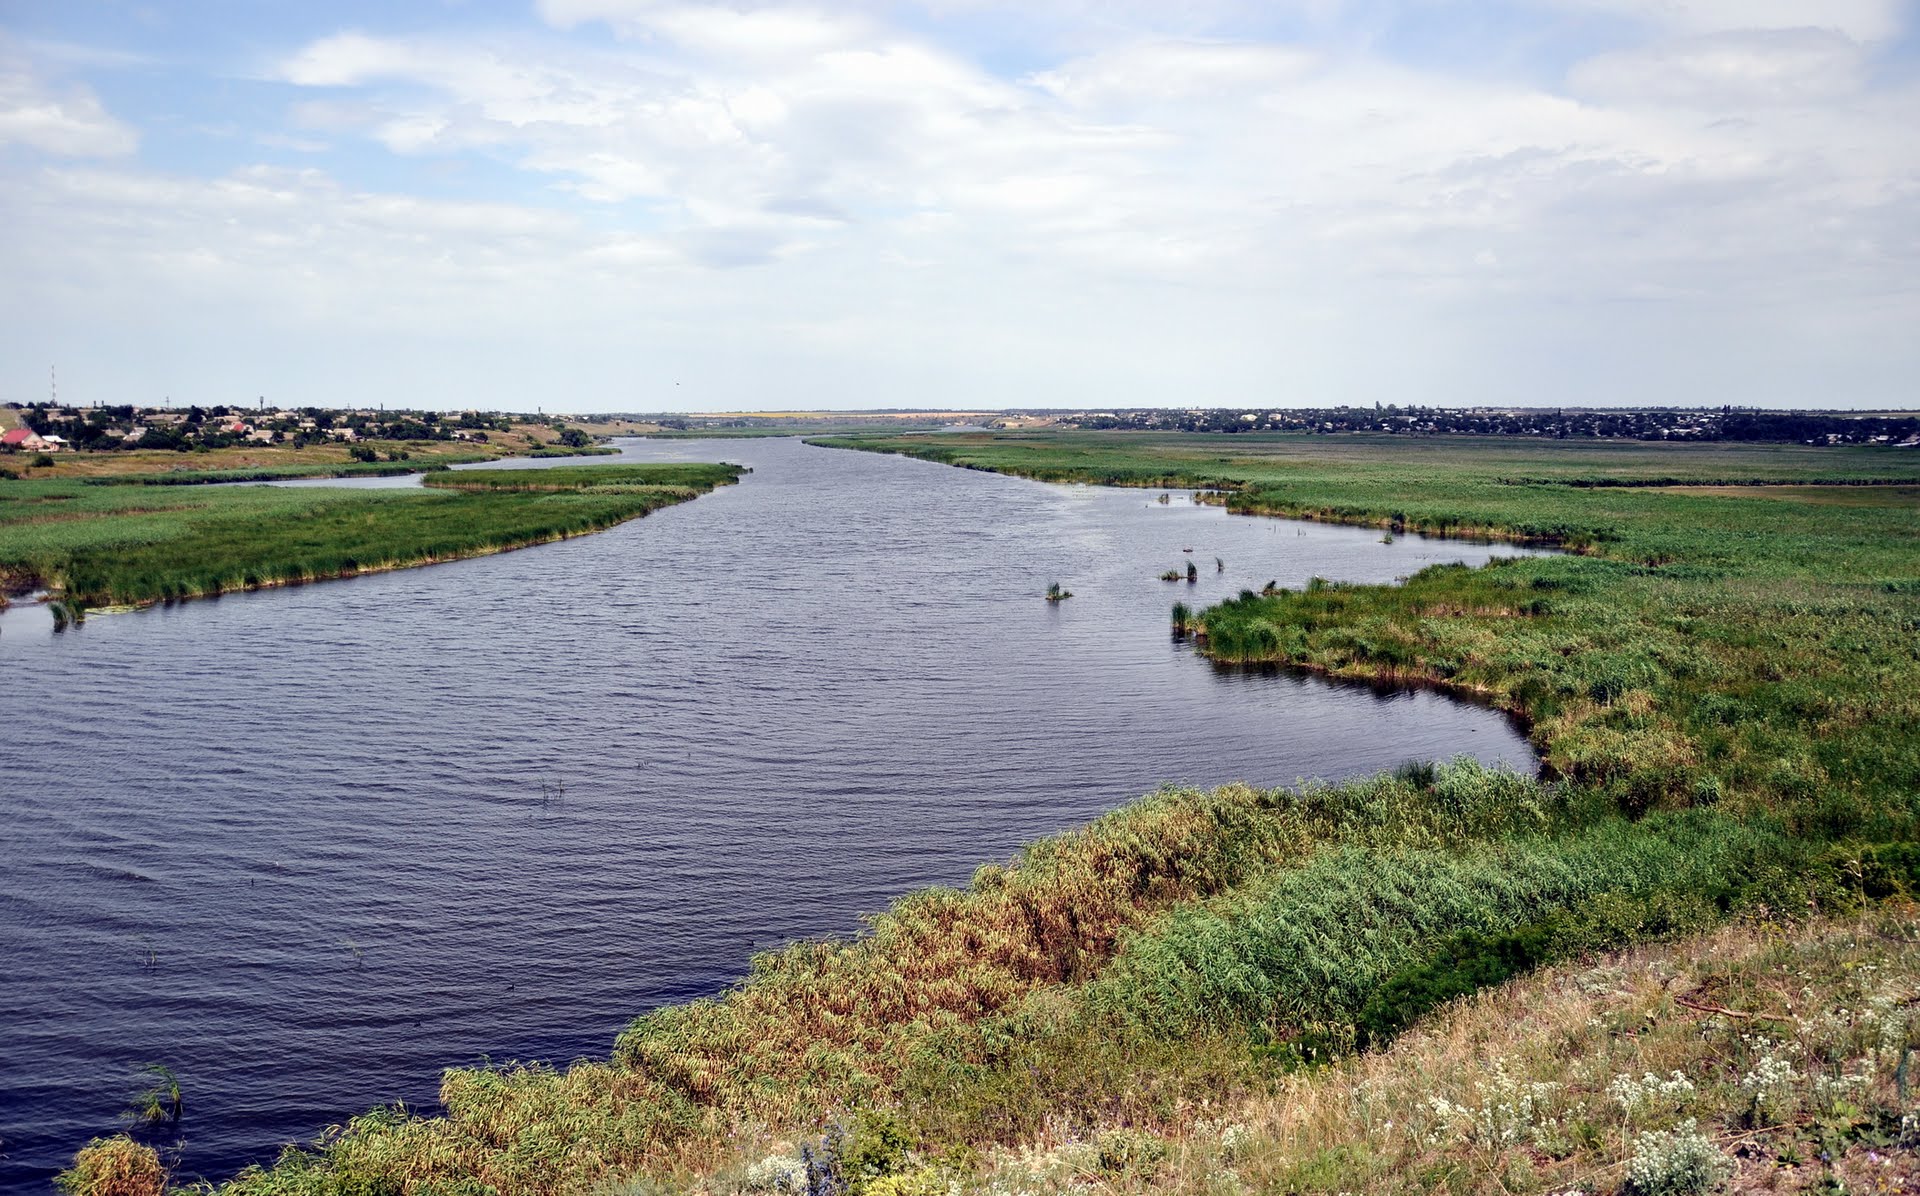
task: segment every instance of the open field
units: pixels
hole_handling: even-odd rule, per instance
[[[1067,481],[1099,481],[1109,484],[1151,484],[1155,478],[1208,476],[1238,487],[1341,480],[1390,490],[1432,468],[1451,478],[1490,485],[1530,478],[1571,482],[1607,479],[1652,485],[1664,478],[1696,484],[1727,484],[1729,480],[1802,481],[1920,481],[1920,451],[1898,449],[1731,443],[1686,444],[1604,440],[1542,440],[1488,437],[1398,437],[1382,435],[1115,433],[1069,432],[946,433],[936,437],[867,438],[842,446],[900,453],[971,467]]]
[[[13,592],[42,587],[55,590],[68,610],[146,603],[371,572],[489,553],[600,529],[689,498],[738,476],[731,466],[615,466],[599,474],[591,467],[550,470],[565,476],[530,491],[521,480],[544,471],[467,471],[459,489],[359,491],[345,489],[152,485],[92,485],[80,480],[0,480],[0,578]]]
[[[439,1116],[379,1110],[229,1186],[233,1193],[353,1191],[544,1193],[803,1190],[826,1179],[862,1196],[1063,1191],[1704,1191],[1729,1176],[1750,1189],[1912,1178],[1920,1131],[1903,1119],[1920,976],[1907,902],[1920,882],[1920,513],[1898,499],[1916,466],[1896,450],[1064,434],[861,439],[854,446],[1045,478],[1221,488],[1235,510],[1560,544],[1569,554],[1423,571],[1398,587],[1330,585],[1242,596],[1197,616],[1205,649],[1216,658],[1453,687],[1523,715],[1548,764],[1540,780],[1455,762],[1306,790],[1165,791],[977,874],[969,887],[906,896],[852,943],[804,943],[765,955],[729,993],[638,1018],[603,1061],[448,1071]]]
[[[31,454],[0,455],[0,467],[26,478],[100,478],[135,475],[192,474],[229,471],[272,471],[273,477],[349,476],[359,464],[344,443],[301,447],[253,445],[195,451],[141,450],[53,454],[51,466],[33,467]],[[408,456],[400,465],[421,469],[439,465],[478,462],[546,446],[549,440],[515,434],[489,444],[447,441],[369,441],[364,444],[385,458],[404,451]]]
[[[645,436],[657,433],[661,429],[657,423],[636,421],[624,418],[581,415],[567,419],[568,426],[577,427],[595,437],[634,436]]]

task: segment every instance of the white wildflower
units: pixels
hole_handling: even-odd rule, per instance
[[[1768,1048],[1741,1079],[1739,1088],[1753,1100],[1755,1109],[1765,1112],[1784,1112],[1792,1103],[1794,1084],[1802,1078],[1794,1069],[1789,1061],[1778,1056]]]
[[[799,1192],[806,1188],[805,1164],[801,1158],[775,1154],[748,1166],[743,1186],[746,1190],[760,1192]]]
[[[1696,1121],[1690,1118],[1670,1131],[1648,1131],[1637,1136],[1627,1175],[1627,1187],[1638,1196],[1691,1196],[1708,1191],[1733,1172],[1732,1164],[1698,1129]]]
[[[1664,1079],[1651,1073],[1644,1073],[1638,1080],[1630,1075],[1615,1076],[1606,1087],[1607,1095],[1629,1116],[1648,1110],[1686,1106],[1698,1093],[1692,1082],[1680,1071],[1674,1070]]]

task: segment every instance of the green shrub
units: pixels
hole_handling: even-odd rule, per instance
[[[1160,1170],[1170,1152],[1167,1142],[1159,1136],[1137,1130],[1114,1129],[1102,1133],[1095,1142],[1099,1169],[1107,1174],[1148,1181]]]
[[[1120,955],[1089,991],[1093,1005],[1164,1039],[1264,1023],[1280,1039],[1301,1030],[1354,1024],[1376,992],[1400,971],[1432,956],[1448,941],[1464,934],[1502,935],[1616,894],[1630,900],[1626,916],[1641,919],[1664,905],[1640,905],[1666,893],[1696,893],[1729,887],[1768,862],[1797,857],[1794,842],[1699,811],[1631,824],[1614,819],[1577,832],[1430,848],[1340,846],[1324,848],[1295,868],[1269,874],[1214,902],[1177,909],[1151,931],[1128,935]],[[1496,940],[1509,964],[1539,950],[1532,939]],[[1499,949],[1455,962],[1468,971],[1498,971]],[[1461,820],[1472,825],[1474,806],[1461,806]],[[1449,968],[1443,963],[1430,982],[1439,986]],[[1588,936],[1605,933],[1605,923],[1584,929]]]
[[[948,1196],[951,1185],[939,1167],[929,1165],[910,1172],[891,1174],[872,1181],[862,1187],[860,1196]]]
[[[865,1110],[856,1116],[839,1154],[838,1167],[853,1194],[871,1192],[871,1182],[895,1175],[907,1164],[914,1141],[906,1126],[893,1113],[882,1110]]]
[[[1548,961],[1554,941],[1554,925],[1548,921],[1489,935],[1469,930],[1453,937],[1431,958],[1397,971],[1368,999],[1357,1020],[1357,1045],[1365,1048],[1386,1043],[1423,1014],[1448,1001],[1503,982]]]

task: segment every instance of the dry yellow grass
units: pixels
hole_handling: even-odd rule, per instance
[[[965,1187],[1001,1195],[1078,1192],[1427,1192],[1520,1194],[1633,1190],[1628,1169],[1649,1148],[1641,1136],[1668,1134],[1691,1119],[1726,1173],[1717,1187],[1736,1191],[1915,1191],[1920,1183],[1920,1111],[1905,1080],[1916,1042],[1915,1006],[1920,1003],[1920,938],[1910,906],[1792,928],[1751,924],[1544,971],[1441,1010],[1385,1051],[1281,1078],[1269,1093],[1219,1106],[1190,1108],[1171,1126],[1151,1127],[1164,1161],[1130,1169],[1113,1163],[1155,1152],[1113,1150],[1115,1132],[1059,1134],[996,1154]]]
[[[648,422],[640,422],[618,418],[608,419],[584,416],[568,420],[571,426],[577,427],[595,436],[631,436],[648,435],[663,430],[660,424]]]
[[[303,448],[251,445],[184,453],[164,450],[84,452],[64,452],[54,456],[55,465],[37,475],[61,478],[98,477],[164,473],[176,470],[205,471],[232,469],[340,465],[353,461],[345,444],[329,444]],[[538,444],[518,435],[497,435],[491,445],[449,441],[415,441],[392,445],[380,441],[381,450],[398,447],[409,453],[411,460],[427,465],[442,457],[467,460],[486,455],[503,456]]]

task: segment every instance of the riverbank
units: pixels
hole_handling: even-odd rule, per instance
[[[829,443],[1050,480],[1216,486],[1239,513],[1313,518],[1403,532],[1501,534],[1579,549],[1580,554],[1423,571],[1397,587],[1319,585],[1266,597],[1249,593],[1197,616],[1205,652],[1220,660],[1290,664],[1341,677],[1414,679],[1468,691],[1528,720],[1549,769],[1596,786],[1627,809],[1728,801],[1747,811],[1789,812],[1822,835],[1866,831],[1884,815],[1904,825],[1920,774],[1920,699],[1913,630],[1920,625],[1920,506],[1887,502],[1885,482],[1912,474],[1911,452],[1792,447],[1378,442],[1343,438],[1060,434],[878,439]],[[1672,490],[1689,478],[1752,478],[1791,486],[1744,492]]]
[[[390,570],[504,551],[603,529],[735,481],[739,469],[723,465],[671,466],[609,465],[542,470],[475,470],[429,477],[457,479],[432,489],[379,491],[139,484],[92,485],[83,480],[0,480],[0,575],[14,594],[46,588],[68,618],[98,607],[130,606]],[[536,471],[543,480],[535,490],[524,479]]]
[[[221,1189],[237,1196],[317,1190],[690,1191],[725,1193],[806,1189],[806,1177],[870,1196],[971,1191],[1217,1191],[1222,1173],[1289,1176],[1295,1190],[1353,1190],[1356,1176],[1403,1182],[1415,1156],[1455,1177],[1454,1191],[1543,1191],[1550,1178],[1622,1171],[1643,1132],[1678,1132],[1683,1111],[1705,1120],[1709,1142],[1763,1128],[1783,1151],[1820,1139],[1805,1122],[1746,1121],[1737,1072],[1770,1048],[1737,1049],[1752,1016],[1775,1013],[1781,949],[1755,954],[1739,972],[1715,965],[1715,927],[1730,918],[1771,929],[1747,941],[1790,945],[1791,959],[1827,959],[1831,928],[1793,921],[1808,911],[1898,923],[1919,875],[1913,851],[1831,848],[1708,809],[1625,818],[1582,789],[1459,764],[1304,790],[1165,791],[978,874],[964,891],[932,890],[901,900],[852,943],[804,943],[756,958],[751,976],[721,998],[666,1008],[635,1021],[606,1061],[448,1071],[437,1117],[379,1110]],[[1629,1000],[1570,1009],[1565,983],[1543,1019],[1482,1020],[1536,1036],[1508,1071],[1471,1047],[1445,1046],[1459,1065],[1443,1078],[1418,1074],[1418,1061],[1457,1038],[1424,1016],[1445,1002],[1538,966],[1670,938],[1669,958],[1708,961],[1675,990],[1638,984]],[[1614,1070],[1637,1081],[1638,1051],[1607,1048],[1614,1026],[1672,994],[1735,1009],[1730,1032],[1693,1048],[1690,1083],[1713,1099],[1637,1110],[1623,1123],[1604,1114]],[[1905,1010],[1919,979],[1909,952],[1883,974],[1825,970],[1793,994],[1795,1015],[1853,1053],[1836,1057],[1851,1076],[1870,1009]],[[1888,1089],[1911,1026],[1903,1019],[1848,1099],[1872,1098],[1844,1146],[1898,1113]],[[1476,1134],[1475,1110],[1499,1103],[1501,1083],[1537,1094],[1492,1140]],[[1301,1157],[1301,1113],[1287,1095],[1314,1094],[1327,1135]],[[1770,1114],[1833,1098],[1800,1069]],[[1565,1082],[1563,1049],[1595,1061],[1556,1103],[1532,1085]],[[1646,1058],[1670,1058],[1697,1014],[1664,1005],[1674,1023]],[[1390,1098],[1352,1082],[1397,1067],[1405,1082]],[[1246,1153],[1220,1155],[1213,1137],[1237,1121]],[[1416,1112],[1412,1140],[1377,1127]],[[1822,1042],[1808,1040],[1783,1057],[1801,1067]],[[1030,1174],[1015,1190],[993,1186],[1022,1168]],[[1521,994],[1496,998],[1499,1010],[1528,1007]],[[1397,1064],[1380,1059],[1412,1027]],[[1585,971],[1619,975],[1619,963],[1602,959]],[[1852,1021],[1820,1020],[1829,1002]]]

